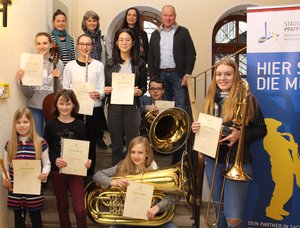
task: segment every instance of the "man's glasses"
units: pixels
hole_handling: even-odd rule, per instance
[[[148,91],[159,91],[163,90],[163,88],[153,87],[152,87],[148,89],[150,90]]]
[[[87,43],[79,42],[78,45],[83,46],[91,47],[93,44],[91,43]]]

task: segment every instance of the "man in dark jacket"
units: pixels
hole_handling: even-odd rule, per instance
[[[185,103],[187,78],[191,75],[194,67],[196,56],[196,52],[189,31],[184,26],[179,26],[176,22],[176,12],[174,7],[170,5],[167,5],[162,8],[161,18],[162,16],[162,25],[152,33],[148,53],[149,51],[148,59],[149,75],[158,75],[163,82],[165,87],[165,100],[175,100],[175,106],[186,109],[186,101]]]

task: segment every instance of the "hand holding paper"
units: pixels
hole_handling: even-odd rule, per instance
[[[134,100],[134,87],[135,75],[131,73],[112,73],[112,86],[113,90],[111,92],[111,104],[132,105]]]
[[[87,141],[70,139],[65,138],[63,139],[62,152],[62,157],[63,161],[65,161],[67,165],[64,167],[60,169],[61,173],[77,175],[82,176],[86,176],[87,174],[86,162],[88,159],[89,143],[91,142]]]
[[[23,79],[22,77],[22,81],[23,85],[34,86],[39,86],[43,85],[43,55],[41,54],[34,54],[24,53],[22,54],[21,55],[21,69],[23,69],[25,73]]]
[[[148,220],[147,214],[149,209],[150,209],[151,205],[152,195],[153,197],[154,186],[152,185],[142,183],[138,183],[133,181],[129,181],[129,184],[127,188],[126,196],[124,206],[123,216],[125,216],[139,219],[143,219]]]
[[[195,124],[191,127],[194,133],[198,127],[199,131],[198,130],[195,136],[194,150],[195,150],[211,157],[215,158],[216,154],[217,146],[219,142],[220,131],[223,119],[221,118],[209,115],[200,112],[198,120],[199,124]],[[201,128],[200,126],[201,123]]]
[[[24,194],[28,194],[39,195],[41,192],[41,181],[39,178],[39,176],[41,172],[41,161],[39,160],[13,160],[12,163],[13,163],[14,175],[14,182],[13,193]]]

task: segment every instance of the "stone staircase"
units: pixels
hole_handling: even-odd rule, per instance
[[[59,228],[59,220],[57,211],[56,206],[56,201],[55,196],[53,192],[51,180],[50,180],[47,185],[45,192],[45,205],[42,211],[42,217],[44,228]],[[191,218],[192,214],[192,210],[186,203],[184,199],[181,199],[179,203],[176,207],[176,213],[173,219],[173,223],[175,223],[178,227],[183,228],[189,228],[193,227],[193,221]],[[97,148],[97,154],[96,171],[100,169],[111,167],[111,149],[104,150],[98,147]],[[172,155],[155,155],[155,161],[158,163],[159,167],[168,167],[171,163]],[[71,200],[69,200],[69,206],[70,214],[72,225],[72,227],[76,227],[76,223],[75,218],[73,212]],[[89,228],[95,228],[106,227],[108,226],[103,226],[99,224],[95,223],[88,218],[87,219]],[[201,223],[205,220],[201,214],[201,222],[200,227],[207,227]],[[28,221],[26,227],[29,228],[31,227],[30,220]],[[204,210],[201,210],[201,213],[204,213]],[[29,220],[29,215],[27,216],[27,220]],[[107,143],[109,143],[106,139]]]

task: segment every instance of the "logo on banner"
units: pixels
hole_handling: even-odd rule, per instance
[[[270,40],[273,40],[273,42],[278,42],[278,37],[280,36],[277,32],[273,32],[268,30],[268,25],[266,20],[264,24],[264,28],[265,34],[261,37],[259,38],[258,43],[264,43]]]
[[[271,118],[265,118],[265,123],[266,123],[268,132],[263,141],[264,149],[270,155],[271,171],[272,179],[275,184],[271,199],[269,205],[265,210],[266,216],[270,218],[275,220],[282,221],[284,216],[288,216],[290,212],[284,209],[285,204],[289,201],[293,194],[294,182],[294,175],[296,178],[296,184],[300,189],[300,162],[298,149],[298,145],[295,141],[293,135],[289,132],[279,132],[279,127],[281,127],[283,123],[278,120]]]

